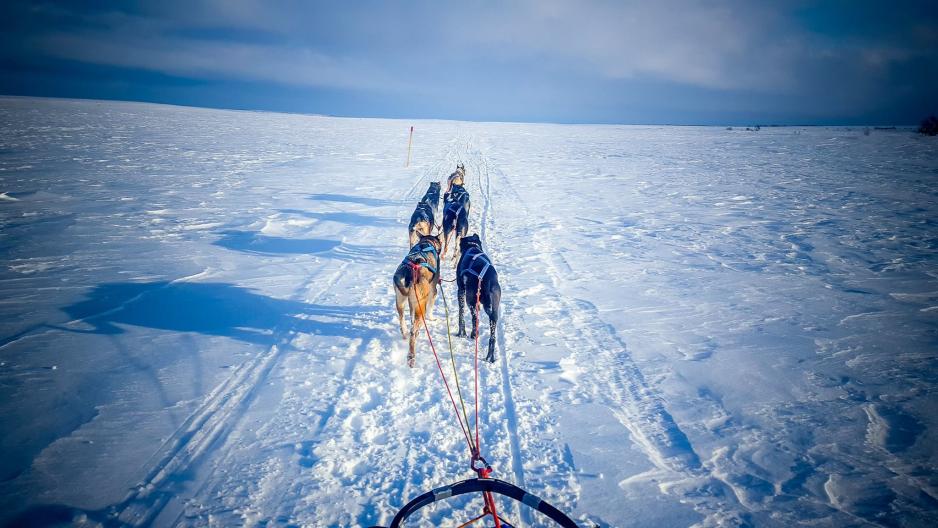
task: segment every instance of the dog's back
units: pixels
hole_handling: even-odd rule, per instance
[[[453,204],[464,207],[468,210],[471,204],[469,193],[463,185],[454,185],[450,191],[444,195],[444,208],[449,207]]]
[[[494,304],[496,311],[500,300],[501,293],[497,271],[489,258],[482,249],[478,241],[477,235],[461,238],[459,247],[461,254],[456,273],[456,277],[461,286],[465,288],[468,300],[474,303],[478,292],[480,302],[487,307]]]
[[[422,221],[428,222],[432,225],[434,225],[435,217],[435,213],[431,204],[425,201],[420,201],[412,214],[409,226],[412,230],[416,224]]]
[[[413,246],[416,242],[419,236],[428,235],[430,234],[435,224],[435,213],[433,208],[428,202],[420,201],[412,214],[408,228],[410,245]]]

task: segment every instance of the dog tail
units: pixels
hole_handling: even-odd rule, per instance
[[[405,296],[408,295],[408,291],[410,288],[412,281],[412,277],[407,273],[403,273],[399,271],[393,276],[393,284],[394,286],[400,294]]]

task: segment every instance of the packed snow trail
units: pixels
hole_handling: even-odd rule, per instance
[[[482,446],[497,475],[542,497],[588,526],[934,525],[936,503],[933,395],[938,280],[935,230],[938,146],[899,130],[868,135],[842,128],[777,128],[754,133],[720,128],[567,126],[344,119],[116,103],[0,98],[0,292],[0,441],[7,456],[0,463],[0,522],[193,526],[368,526],[387,523],[398,508],[423,491],[474,475],[425,338],[419,342],[416,368],[408,370],[389,287],[391,274],[406,252],[407,219],[430,181],[443,180],[463,161],[473,202],[470,223],[498,270],[503,292],[495,364],[481,364]],[[479,514],[481,501],[466,496],[421,511],[413,526],[436,526]],[[463,388],[471,386],[473,343],[454,340]],[[538,514],[503,501],[505,516],[527,526],[549,526]],[[440,300],[428,327],[438,345],[447,342]],[[412,167],[403,167],[409,125],[416,124]],[[455,321],[455,284],[443,283]]]
[[[367,355],[356,345],[351,369],[347,364],[336,381],[342,389],[323,399],[335,402],[319,422],[319,427],[300,442],[276,441],[281,450],[299,452],[300,463],[325,467],[317,481],[304,483],[296,465],[291,472],[279,453],[258,468],[252,467],[247,474],[230,474],[239,457],[213,465],[227,469],[218,482],[205,486],[188,504],[213,504],[212,497],[237,497],[241,506],[232,512],[240,518],[265,519],[264,511],[276,510],[278,518],[302,524],[329,517],[336,525],[363,525],[388,522],[397,507],[427,489],[467,477],[468,456],[453,424],[454,418],[443,393],[438,375],[430,362],[426,341],[421,339],[418,370],[403,369],[400,364],[381,364],[380,358],[402,359],[399,339],[392,319],[377,327]],[[502,359],[500,374],[494,374],[484,362],[481,366],[483,452],[492,461],[497,460],[496,474],[525,486],[525,477],[522,451],[506,357]],[[405,223],[409,210],[430,180],[446,176],[458,160],[466,162],[468,167],[480,166],[468,151],[444,152],[409,191],[397,217]],[[479,189],[470,185],[476,204],[473,220],[479,221],[483,238],[490,221],[490,182],[479,179]],[[437,526],[448,519],[469,518],[479,513],[480,504],[464,498],[454,512],[442,504],[427,521]],[[366,305],[386,295],[388,281],[397,260],[385,263],[358,304]],[[391,368],[402,378],[419,377],[420,384],[408,383],[389,394],[375,386],[376,370]],[[411,423],[407,415],[415,411],[423,415],[419,429],[434,428],[431,438],[440,437],[445,445],[430,456],[425,454],[426,431],[414,433],[395,424]],[[230,506],[226,500],[222,512],[209,507],[190,507],[176,522],[199,525],[206,519],[222,519]],[[461,351],[459,366],[464,388],[471,379],[471,343],[460,340],[455,343]],[[502,505],[503,514],[533,523],[533,513],[509,502]],[[404,453],[388,453],[385,447],[358,457],[347,448],[372,445],[385,446],[406,446]],[[445,339],[438,305],[436,320],[430,324],[438,339]],[[446,471],[428,473],[421,465],[440,464]],[[363,468],[393,467],[389,475]],[[391,492],[391,503],[370,499]],[[354,291],[341,281],[331,281],[339,290]],[[453,275],[452,263],[444,264],[444,276]],[[370,369],[360,380],[359,368]],[[342,440],[335,442],[328,437],[338,435]],[[455,291],[450,291],[448,299],[456,299]],[[256,489],[238,493],[244,487]],[[503,334],[497,338],[504,347]]]

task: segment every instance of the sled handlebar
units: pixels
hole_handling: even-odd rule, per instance
[[[552,505],[514,485],[498,479],[484,478],[473,478],[431,490],[415,498],[409,502],[396,514],[388,528],[400,528],[403,522],[411,515],[420,509],[437,501],[469,493],[490,492],[505,496],[522,503],[545,515],[563,528],[579,528],[569,517]]]

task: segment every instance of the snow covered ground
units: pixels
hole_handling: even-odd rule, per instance
[[[575,126],[352,119],[198,109],[127,103],[4,98],[0,100],[0,510],[0,523],[13,525],[362,526],[388,523],[395,510],[423,491],[470,476],[467,454],[426,341],[419,341],[417,368],[408,370],[388,284],[406,249],[406,224],[418,196],[463,161],[473,202],[471,221],[498,269],[504,297],[496,363],[482,368],[483,449],[499,477],[523,486],[590,526],[935,526],[938,520],[938,142],[908,132],[813,128],[770,128],[755,132],[699,127]],[[456,499],[422,511],[416,526],[452,526],[479,513],[480,500]],[[460,338],[455,348],[464,386],[471,380],[472,342]],[[501,503],[518,525],[548,526],[540,515]],[[445,320],[439,299],[431,329],[438,347],[446,348]],[[403,168],[408,126],[416,125],[412,165]],[[444,285],[453,310],[454,286]]]

